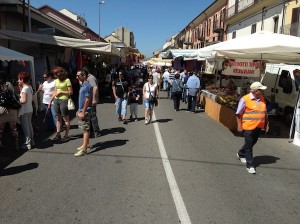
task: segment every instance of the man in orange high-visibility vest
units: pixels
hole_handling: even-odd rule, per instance
[[[269,129],[269,124],[267,114],[266,104],[263,95],[264,91],[267,87],[263,85],[259,82],[253,82],[250,87],[250,93],[244,96],[240,99],[236,113],[237,123],[237,128],[238,132],[243,132],[245,139],[245,143],[242,147],[237,154],[237,156],[241,162],[246,164],[248,173],[255,174],[256,172],[253,161],[253,147],[256,143],[258,139],[262,129],[264,129],[267,133]]]

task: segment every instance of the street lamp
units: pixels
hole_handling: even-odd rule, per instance
[[[99,41],[100,39],[100,8],[101,4],[104,4],[106,2],[103,0],[99,0]]]

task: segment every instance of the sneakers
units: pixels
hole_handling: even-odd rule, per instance
[[[257,173],[256,172],[255,168],[254,167],[251,167],[247,168],[248,173],[253,174]]]
[[[145,125],[148,125],[151,121],[149,117],[145,118]]]
[[[87,153],[87,151],[83,149],[74,154],[75,157],[85,156]]]
[[[122,121],[122,117],[118,117],[118,121]]]
[[[31,144],[27,144],[20,146],[20,149],[25,150],[31,150],[32,146],[31,148]]]
[[[238,153],[237,152],[237,157],[244,165],[246,163],[246,159],[244,157],[240,157]]]
[[[76,149],[78,151],[85,149],[83,147],[83,146],[81,146]],[[87,150],[91,148],[89,144],[87,147]]]
[[[138,121],[138,118],[136,118],[135,121]]]
[[[71,138],[69,136],[65,136],[59,140],[61,141],[59,142],[66,142],[70,140]]]
[[[124,118],[122,121],[123,124],[127,124],[128,123]]]

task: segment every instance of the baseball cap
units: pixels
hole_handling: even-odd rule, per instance
[[[250,89],[253,90],[257,90],[258,89],[263,90],[267,89],[267,86],[264,86],[262,83],[258,82],[254,82],[250,85]]]

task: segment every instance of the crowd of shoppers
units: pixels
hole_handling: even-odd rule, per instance
[[[148,125],[153,121],[153,111],[158,102],[160,86],[165,91],[170,91],[173,102],[174,111],[180,111],[180,101],[187,102],[187,111],[196,113],[197,98],[201,89],[200,80],[195,72],[187,72],[186,70],[176,71],[166,69],[162,75],[159,69],[153,69],[147,77],[147,81],[143,85],[142,92],[139,91],[136,84],[127,79],[122,70],[116,71],[116,75],[113,76],[111,88],[115,99],[115,108],[118,120],[127,125],[127,105],[130,105],[130,114],[129,121],[138,121],[138,106],[140,99],[143,99],[143,103],[145,110],[145,124]],[[44,81],[39,87],[39,91],[43,92],[43,98],[42,102],[45,107],[45,117],[44,122],[47,130],[55,130],[56,134],[53,140],[57,142],[66,142],[70,140],[70,122],[68,105],[68,101],[73,94],[73,90],[71,82],[65,69],[61,67],[56,67],[50,72],[44,71],[43,76]],[[252,174],[256,173],[253,161],[253,148],[257,141],[262,129],[268,132],[269,126],[266,110],[266,103],[263,96],[263,92],[267,87],[258,82],[254,82],[250,87],[250,93],[244,96],[240,99],[236,113],[237,121],[237,130],[243,133],[245,142],[237,154],[238,159],[245,164],[248,172]],[[33,100],[33,89],[30,83],[31,76],[25,72],[18,73],[18,83],[20,108],[0,108],[1,115],[0,128],[0,148],[1,146],[4,127],[7,125],[14,140],[16,150],[17,148],[29,150],[35,147],[35,138],[32,123],[33,108],[32,104]],[[99,93],[97,80],[90,72],[87,68],[82,68],[77,72],[76,77],[80,84],[78,100],[78,108],[76,115],[78,122],[78,127],[83,131],[83,140],[74,156],[78,157],[86,155],[87,151],[90,147],[89,141],[91,134],[95,137],[101,136],[101,132],[99,127],[96,108],[99,101]],[[0,92],[10,91],[14,93],[15,91],[12,84],[7,81],[7,76],[5,72],[0,71]],[[24,139],[19,142],[17,126],[18,118],[23,133]],[[64,137],[60,135],[63,123],[66,127]]]

